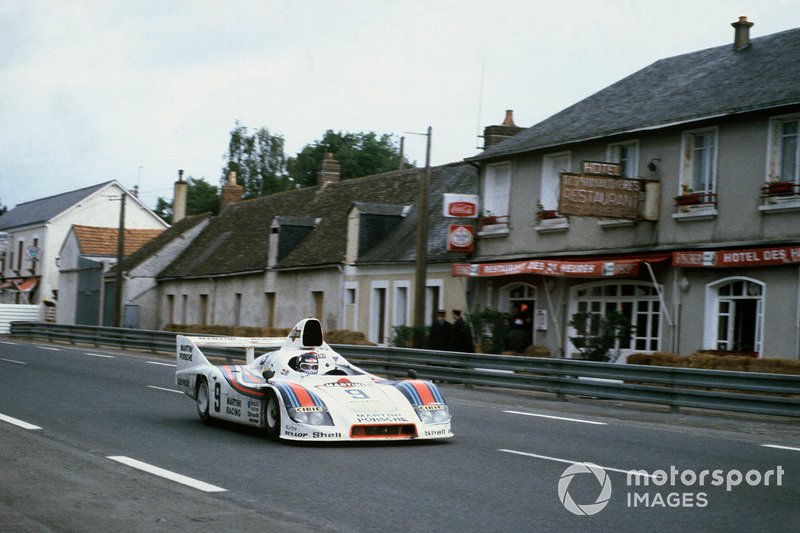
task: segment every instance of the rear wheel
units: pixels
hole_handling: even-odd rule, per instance
[[[270,390],[267,394],[265,415],[265,431],[267,436],[271,439],[276,440],[280,437],[281,419],[281,407],[278,399],[274,391]]]
[[[208,383],[204,377],[200,377],[197,384],[196,397],[198,415],[203,423],[206,424],[210,422],[209,406],[210,406]]]

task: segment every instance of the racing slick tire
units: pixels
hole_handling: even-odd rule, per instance
[[[203,377],[198,378],[196,394],[197,410],[201,421],[205,424],[209,424],[211,419],[209,411],[210,409],[210,405],[209,390],[207,380]]]
[[[265,411],[264,416],[265,428],[265,432],[268,437],[273,440],[279,440],[281,429],[281,405],[274,391],[270,390],[267,394]]]

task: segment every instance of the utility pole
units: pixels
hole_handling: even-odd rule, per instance
[[[422,334],[425,323],[424,319],[426,291],[427,258],[428,236],[428,218],[427,207],[428,185],[430,179],[431,169],[430,165],[432,129],[429,125],[427,132],[426,165],[424,175],[420,180],[419,187],[418,212],[416,243],[416,262],[414,308],[414,318],[413,323],[415,330],[414,346],[419,348],[422,344]]]
[[[123,297],[123,279],[122,264],[124,257],[124,252],[125,212],[126,198],[127,194],[124,190],[120,198],[120,212],[118,233],[117,248],[116,278],[115,287],[116,288],[113,327],[121,327],[122,319]]]

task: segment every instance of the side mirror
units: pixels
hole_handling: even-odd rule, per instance
[[[416,371],[413,369],[409,369],[407,373],[408,377],[412,379],[417,379],[418,375]]]
[[[262,375],[267,382],[275,376],[275,374],[274,370],[268,369],[267,369],[262,372]]]

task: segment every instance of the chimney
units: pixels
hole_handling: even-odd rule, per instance
[[[341,167],[339,162],[333,159],[333,154],[327,151],[325,159],[322,162],[320,169],[318,183],[321,187],[325,187],[327,184],[340,181],[340,171]]]
[[[230,205],[241,201],[244,192],[244,188],[236,183],[236,171],[230,171],[227,184],[222,187],[220,206],[220,214]]]
[[[738,21],[731,24],[735,28],[734,47],[734,51],[740,51],[750,46],[749,29],[755,24],[748,21],[746,16],[740,16]]]
[[[501,125],[487,126],[484,130],[484,149],[485,149],[517,134],[526,128],[516,126],[513,119],[513,110],[506,110],[506,115]]]
[[[172,224],[174,224],[186,217],[187,194],[188,184],[183,181],[183,169],[178,169],[178,175],[179,179],[174,183],[174,194],[172,210]]]

